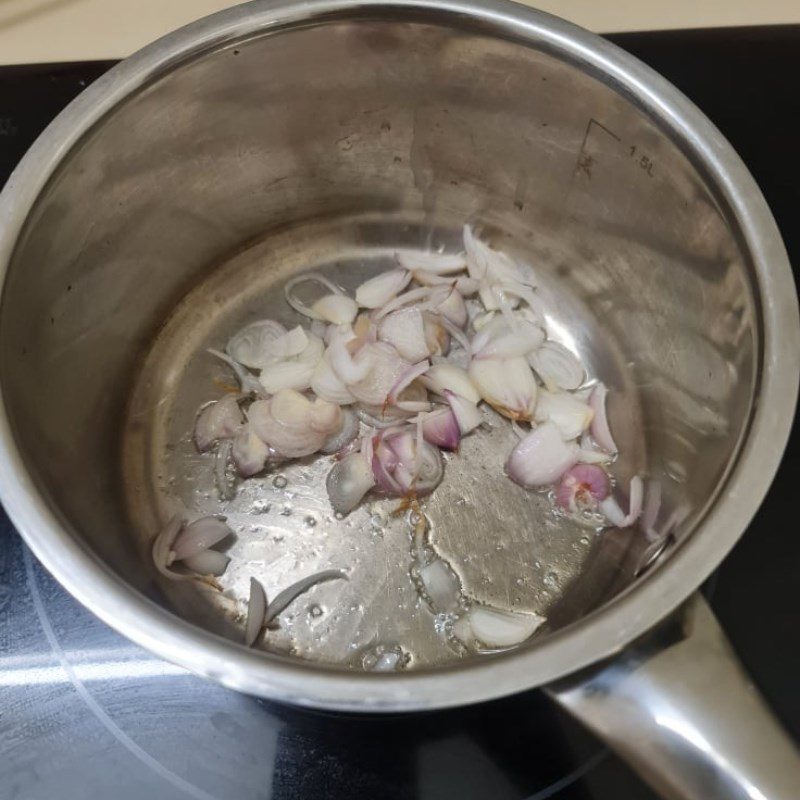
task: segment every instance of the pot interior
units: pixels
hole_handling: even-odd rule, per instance
[[[283,285],[290,276],[313,268],[352,290],[367,276],[391,266],[396,248],[460,250],[460,226],[471,222],[491,242],[536,270],[552,336],[579,353],[590,374],[610,386],[609,415],[622,455],[613,468],[621,487],[637,472],[662,491],[654,537],[670,531],[655,565],[644,565],[661,547],[639,527],[598,533],[551,514],[548,498],[511,484],[501,467],[516,438],[507,423],[487,412],[487,423],[446,465],[445,480],[423,507],[432,527],[426,545],[449,563],[472,601],[544,614],[549,622],[528,648],[603,605],[668,561],[721,489],[746,430],[759,373],[758,296],[751,263],[737,228],[702,169],[665,125],[651,118],[623,90],[551,49],[501,37],[460,16],[438,21],[408,9],[396,19],[368,16],[267,30],[178,57],[170,67],[134,90],[72,147],[36,201],[11,260],[3,292],[0,337],[3,396],[26,467],[71,534],[129,584],[199,625],[240,642],[250,575],[260,578],[270,596],[294,580],[329,566],[346,570],[350,580],[320,585],[296,602],[262,644],[268,658],[287,655],[353,669],[372,664],[380,648],[401,648],[409,668],[433,667],[468,657],[446,635],[448,620],[421,599],[413,572],[415,552],[407,516],[393,513],[397,501],[370,501],[342,520],[331,514],[324,487],[327,458],[295,463],[242,483],[232,501],[222,502],[213,484],[213,454],[198,455],[189,437],[198,405],[224,394],[230,371],[208,354],[247,321],[270,316],[292,326],[302,321],[283,301]],[[176,507],[193,514],[223,513],[236,531],[221,594],[187,583],[165,585],[157,580],[148,555],[153,535]]]

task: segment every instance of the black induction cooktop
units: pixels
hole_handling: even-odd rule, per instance
[[[301,798],[392,800],[447,798],[505,800],[653,800],[655,796],[613,755],[537,691],[470,708],[416,716],[360,718],[295,711],[232,692],[192,676],[127,642],[78,605],[36,562],[0,510],[0,797],[4,800],[80,800],[91,797],[124,800],[179,798],[255,800]],[[793,262],[800,265],[800,153],[797,127],[800,116],[800,26],[614,35],[611,39],[661,72],[697,103],[724,132],[752,170],[774,212]],[[790,732],[800,741],[800,651],[797,634],[800,611],[800,540],[796,518],[797,483],[800,479],[800,437],[796,429],[777,479],[754,523],[705,589],[741,658]],[[0,184],[35,137],[67,102],[111,66],[109,62],[0,68]]]

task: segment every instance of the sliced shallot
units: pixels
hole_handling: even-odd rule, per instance
[[[221,439],[232,438],[244,420],[235,395],[227,395],[221,399],[205,406],[199,413],[196,420],[194,432],[194,438],[197,449],[201,452],[205,452],[211,448],[215,442]]]
[[[354,402],[355,398],[341,379],[334,370],[331,364],[329,352],[326,352],[317,364],[311,377],[310,387],[319,398],[341,405],[346,405]]]
[[[352,323],[358,313],[358,306],[355,301],[343,294],[329,294],[316,301],[310,309],[315,319],[323,320],[336,325]]]
[[[411,273],[405,269],[395,269],[380,274],[362,283],[356,290],[356,300],[359,306],[373,309],[380,308],[402,291],[408,284],[411,278]]]
[[[578,446],[573,443],[566,443],[554,423],[548,421],[535,428],[517,444],[506,462],[506,472],[510,478],[521,485],[529,488],[544,487],[560,479],[562,475],[578,461]]]
[[[539,326],[524,318],[520,317],[509,320],[499,316],[481,328],[472,341],[471,346],[473,357],[477,359],[496,358],[501,359],[522,356],[526,356],[541,345],[545,337],[544,331]]]
[[[429,298],[432,290],[426,287],[420,287],[409,291],[396,297],[375,312],[374,317],[375,322],[377,322],[390,313],[396,310],[412,303],[416,303]]]
[[[500,359],[473,360],[469,369],[469,377],[480,393],[481,397],[501,414],[515,420],[530,420],[533,416],[536,404],[537,386],[529,365],[523,357]]]
[[[531,637],[542,624],[546,622],[546,618],[531,612],[519,612],[505,611],[482,605],[474,605],[467,613],[469,627],[473,637],[480,643],[490,648],[503,648],[518,645]]]
[[[607,498],[610,492],[610,483],[607,473],[599,466],[583,464],[577,464],[569,469],[563,476],[555,492],[556,504],[573,513],[580,511],[593,511],[597,509],[599,503]]]
[[[247,367],[259,369],[275,357],[274,348],[275,343],[285,337],[287,332],[283,325],[271,319],[266,319],[251,323],[236,333],[230,340],[226,348],[227,354],[235,361]]]
[[[478,403],[482,397],[465,369],[451,364],[441,363],[432,366],[419,381],[434,393],[444,396],[444,391],[448,390],[474,403]]]
[[[362,350],[371,361],[372,367],[363,379],[348,385],[349,390],[360,402],[373,405],[382,405],[394,386],[411,365],[401,357],[392,346],[384,342],[376,342],[365,345]]]
[[[413,381],[425,374],[430,367],[430,363],[426,360],[408,367],[400,375],[395,382],[386,396],[385,404],[394,404],[397,400],[401,392],[407,388]]]
[[[311,319],[325,319],[312,308],[314,304],[332,295],[336,295],[347,298],[341,288],[324,276],[318,273],[308,273],[291,278],[284,287],[284,295],[289,305],[296,311]],[[303,284],[322,287],[324,291],[318,294],[317,298],[310,307],[307,302],[296,296],[296,289]],[[353,315],[354,319],[357,312],[357,307]],[[351,300],[352,305],[356,304]]]
[[[214,349],[208,349],[207,352],[226,363],[233,370],[240,385],[242,392],[247,393],[253,393],[257,395],[262,395],[263,391],[257,377],[250,372],[243,366],[225,353]]]
[[[627,514],[622,510],[619,504],[613,496],[609,496],[600,502],[600,510],[612,525],[618,528],[629,527],[638,519],[642,511],[643,499],[643,481],[638,475],[631,478],[629,497],[629,510]]]
[[[442,407],[423,415],[422,422],[423,435],[426,441],[438,447],[448,450],[454,450],[458,448],[461,436],[461,431],[454,413],[451,408]]]
[[[543,389],[539,394],[535,414],[536,420],[541,422],[550,420],[557,426],[564,440],[572,440],[581,436],[589,425],[593,417],[593,412],[590,407],[573,396],[562,392],[552,393]]]
[[[320,452],[327,454],[332,454],[340,451],[356,439],[359,432],[359,421],[355,412],[351,409],[343,409],[341,417],[341,427],[329,436],[320,448]]]
[[[465,254],[421,253],[416,251],[406,252],[399,251],[395,257],[400,266],[409,271],[422,270],[438,275],[448,275],[462,271],[466,268]]]
[[[330,355],[330,364],[335,374],[346,386],[362,380],[368,375],[374,364],[374,353],[366,346],[361,346],[354,356],[349,349],[350,343],[358,342],[356,335],[346,325],[332,333],[328,351]]]
[[[327,476],[326,485],[328,496],[332,507],[337,514],[348,514],[360,503],[364,496],[376,483],[371,464],[363,452],[354,452],[334,464]]]
[[[618,449],[611,432],[608,421],[606,408],[607,388],[603,383],[598,383],[594,388],[589,398],[589,405],[594,413],[590,428],[592,436],[599,447],[609,453],[616,453]]]
[[[179,561],[193,556],[211,547],[230,535],[232,531],[226,523],[213,516],[207,516],[198,519],[185,526],[174,541],[171,548],[173,559]]]
[[[266,594],[260,582],[251,576],[250,581],[250,589],[244,639],[245,644],[248,648],[253,645],[257,639],[260,632],[266,621],[265,616],[267,608],[267,601]]]
[[[482,415],[476,404],[465,398],[460,396],[449,390],[445,389],[443,394],[449,405],[454,415],[461,434],[464,435],[468,434],[482,423],[483,419]]]
[[[416,305],[393,312],[382,319],[378,328],[378,339],[392,345],[403,358],[411,362],[417,362],[431,355],[431,349],[427,340],[423,315],[421,310]]]
[[[249,410],[249,422],[256,435],[282,455],[291,458],[307,456],[317,451],[337,428],[340,420],[333,420],[330,429],[312,423],[321,403],[326,402],[319,400],[313,403],[303,395],[293,390],[279,391],[271,400],[254,401]],[[330,404],[326,403],[325,416],[328,417]]]
[[[300,391],[309,387],[317,365],[322,358],[324,350],[324,343],[313,334],[305,337],[306,344],[300,352],[283,360],[273,362],[265,366],[259,377],[259,382],[268,394],[274,394],[283,389],[292,389]]]
[[[416,281],[423,286],[433,287],[440,286],[449,286],[453,287],[464,297],[470,296],[477,292],[480,286],[479,282],[468,276],[459,276],[455,277],[438,275],[425,270],[415,270],[412,275]]]
[[[179,580],[184,579],[188,576],[178,575],[167,568],[173,561],[172,547],[183,526],[184,522],[179,515],[174,515],[160,531],[153,542],[152,551],[152,559],[155,567],[161,574],[170,579]]]
[[[569,391],[578,389],[584,382],[586,374],[582,364],[572,352],[558,342],[550,340],[545,342],[534,352],[530,354],[529,359],[530,364],[550,391],[558,389]]]
[[[233,441],[231,456],[238,472],[243,477],[250,477],[263,470],[269,455],[269,446],[247,425],[240,428]]]
[[[300,580],[278,593],[268,607],[264,619],[264,625],[268,625],[298,597],[320,583],[335,580],[348,580],[347,575],[339,570],[332,569],[318,572]]]
[[[466,306],[463,297],[456,287],[443,287],[432,294],[426,305],[437,313],[446,318],[455,325],[462,328],[466,323],[468,319],[468,315]]]
[[[193,556],[183,559],[181,563],[188,569],[199,575],[207,575],[217,577],[221,575],[226,571],[230,558],[226,555],[215,550],[210,549],[201,552]]]

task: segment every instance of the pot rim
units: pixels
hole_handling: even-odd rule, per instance
[[[551,15],[501,0],[285,0],[276,6],[271,0],[258,0],[217,13],[170,34],[126,59],[95,82],[56,117],[19,163],[0,195],[0,279],[3,283],[15,246],[34,203],[61,162],[85,134],[125,98],[187,60],[263,33],[324,21],[373,18],[431,22],[466,27],[548,51],[602,78],[624,92],[667,131],[706,177],[738,227],[751,258],[761,304],[762,336],[756,401],[740,451],[711,509],[666,563],[601,608],[526,649],[448,667],[395,674],[358,673],[261,653],[207,632],[175,616],[128,585],[70,535],[57,510],[50,508],[25,466],[0,398],[0,499],[33,553],[75,598],[117,631],[166,659],[234,689],[285,702],[324,709],[385,712],[442,708],[492,699],[553,681],[613,654],[661,620],[701,584],[739,539],[764,497],[778,467],[793,421],[800,368],[800,327],[796,292],[788,258],[774,219],[754,179],[721,133],[682,93],[644,64],[604,39]]]

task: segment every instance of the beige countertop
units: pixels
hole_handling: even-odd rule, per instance
[[[236,4],[228,0],[0,0],[0,64],[121,58],[171,30],[215,11]],[[531,4],[598,32],[762,24],[800,23],[800,0],[658,0],[540,0]]]

